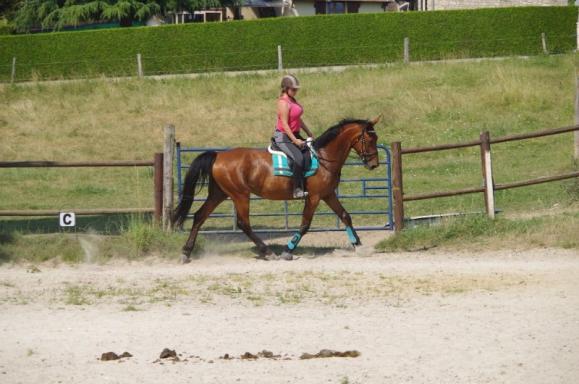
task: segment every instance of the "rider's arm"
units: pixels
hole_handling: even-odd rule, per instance
[[[285,132],[295,145],[299,146],[303,145],[303,141],[297,138],[296,137],[291,130],[288,123],[289,117],[289,105],[286,101],[282,100],[278,100],[278,114],[280,117],[282,124],[282,126]]]
[[[307,126],[303,120],[303,119],[300,118],[300,120],[301,128],[304,129],[304,130],[308,136],[313,138],[314,136],[312,132]]]

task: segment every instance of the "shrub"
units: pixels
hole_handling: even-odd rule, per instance
[[[559,53],[574,49],[577,7],[519,7],[507,8],[449,11],[337,15],[267,19],[221,23],[195,24],[52,33],[16,36],[0,36],[0,80],[6,81],[10,74],[10,59],[17,56],[17,75],[19,79],[97,76],[101,74],[112,76],[136,75],[136,54],[141,52],[145,74],[154,74],[232,70],[272,69],[277,67],[277,45],[282,45],[284,66],[294,68],[338,64],[377,63],[401,60],[404,36],[411,40],[411,55],[413,60],[429,60],[453,57],[479,57],[513,55],[534,55],[542,52],[540,34],[546,33],[550,52]]]

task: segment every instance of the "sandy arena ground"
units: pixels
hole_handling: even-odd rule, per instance
[[[528,251],[464,252],[425,252],[390,254],[355,253],[343,248],[325,255],[288,262],[265,262],[246,257],[206,256],[186,266],[157,261],[103,265],[85,264],[78,266],[0,266],[0,383],[429,383],[579,383],[579,254],[575,251],[544,249]],[[360,357],[299,359],[304,352],[314,354],[323,349],[360,351]],[[102,352],[131,353],[134,357],[113,361],[99,361]],[[246,351],[255,354],[263,350],[271,351],[278,358],[239,359]],[[158,358],[164,348],[175,349],[180,361]],[[233,359],[221,359],[227,352]]]

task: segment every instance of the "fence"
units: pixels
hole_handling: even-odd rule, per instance
[[[348,212],[354,217],[358,215],[374,218],[379,222],[372,225],[356,225],[356,229],[363,230],[393,230],[391,166],[391,158],[389,149],[383,145],[377,145],[378,150],[384,152],[380,164],[384,166],[384,176],[368,178],[356,176],[353,172],[364,164],[360,161],[347,161],[344,166],[352,171],[343,168],[343,174],[351,173],[352,177],[341,178],[337,191],[338,198],[349,201],[358,200],[358,204]],[[302,215],[301,210],[293,212],[287,200],[282,202],[282,212],[276,203],[269,203],[260,207],[255,204],[251,205],[254,211],[249,214],[254,218],[271,218],[275,219],[275,224],[265,222],[259,229],[254,225],[254,232],[286,232],[294,230],[299,226],[290,224],[290,219],[294,218],[299,219]],[[183,147],[177,142],[176,149],[177,175],[179,196],[181,194],[184,175],[182,171],[188,169],[189,161],[182,160],[185,155],[196,155],[209,150],[222,151],[228,148],[211,148]],[[217,228],[201,230],[205,233],[225,233],[242,232],[237,228],[235,211],[232,203],[227,212],[213,213],[209,218],[225,220],[230,223],[228,228],[223,225]],[[331,226],[318,226],[314,223],[309,231],[330,231],[341,230],[341,220],[332,212],[323,212],[317,211],[315,217],[336,216],[335,225]],[[374,209],[360,209],[365,201],[371,201]],[[252,203],[264,200],[256,196],[250,196]],[[297,200],[295,208],[299,209],[303,208],[303,202]],[[194,201],[199,202],[205,201],[205,197],[196,196]],[[211,223],[206,223],[205,227],[211,228]],[[353,193],[357,188],[361,189],[359,193]],[[377,206],[381,202],[386,204]],[[261,212],[255,212],[261,208]]]
[[[401,142],[393,142],[392,147],[393,176],[394,220],[395,231],[401,231],[404,226],[404,202],[460,195],[474,193],[484,193],[486,211],[488,216],[493,218],[495,213],[494,202],[494,191],[520,187],[579,177],[579,171],[509,183],[499,184],[494,183],[492,171],[491,144],[496,144],[513,141],[522,140],[579,131],[579,124],[574,126],[555,129],[544,130],[536,132],[512,135],[491,139],[489,131],[481,133],[479,140],[464,143],[439,145],[428,147],[402,148]],[[477,187],[451,191],[434,192],[425,194],[405,195],[403,185],[403,168],[402,155],[421,153],[470,147],[480,146],[481,154],[481,164],[483,180],[483,187]]]
[[[522,36],[516,38],[427,41],[413,40],[407,37],[400,41],[393,41],[387,44],[326,46],[312,48],[277,45],[265,50],[217,52],[213,51],[194,51],[189,54],[156,56],[138,53],[134,56],[121,58],[111,57],[98,59],[92,58],[81,61],[26,62],[20,57],[6,57],[7,62],[0,62],[0,81],[13,83],[21,81],[40,80],[96,78],[100,76],[113,77],[136,77],[237,71],[278,70],[302,68],[353,65],[372,65],[399,62],[407,63],[434,60],[520,55],[535,55],[567,52],[574,48],[569,42],[577,39],[577,34],[553,35],[542,34]]]
[[[45,161],[6,161],[0,162],[0,168],[66,168],[89,167],[153,167],[154,177],[154,186],[153,190],[154,202],[154,208],[126,208],[110,209],[106,208],[98,209],[69,209],[76,214],[81,215],[117,214],[128,213],[146,213],[153,212],[154,218],[157,222],[161,221],[163,206],[163,166],[164,153],[155,153],[153,161],[115,161],[67,162]],[[59,214],[60,210],[0,210],[0,216],[55,216]]]

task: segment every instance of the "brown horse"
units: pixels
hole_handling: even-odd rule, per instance
[[[250,195],[252,193],[266,199],[275,200],[292,200],[292,177],[274,176],[271,155],[265,150],[242,148],[236,148],[223,152],[207,151],[197,157],[192,163],[187,173],[181,198],[173,216],[173,227],[181,227],[192,205],[197,183],[208,183],[208,197],[201,207],[197,210],[189,237],[182,250],[182,262],[189,262],[199,229],[214,209],[228,197],[232,199],[237,215],[237,226],[257,245],[261,258],[272,259],[278,258],[251,229],[249,217]],[[360,239],[353,228],[351,218],[338,199],[335,191],[340,179],[341,169],[353,147],[367,168],[372,169],[378,167],[377,136],[373,126],[381,119],[378,117],[372,120],[361,120],[347,119],[328,129],[314,141],[313,146],[319,156],[320,166],[316,174],[306,179],[305,187],[309,194],[306,199],[300,229],[289,242],[281,258],[291,260],[293,251],[303,236],[308,230],[318,204],[322,199],[334,211],[345,225],[350,241],[354,245],[361,245]]]

